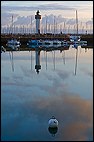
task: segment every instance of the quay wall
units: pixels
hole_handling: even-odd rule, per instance
[[[20,40],[21,44],[26,45],[27,45],[28,40],[35,39],[43,39],[41,40],[50,39],[50,40],[57,39],[62,40],[66,39],[69,40],[69,36],[68,35],[60,34],[52,35],[54,34],[43,34],[37,35],[39,34],[32,34],[34,35],[30,34],[26,35],[27,34],[21,35],[20,34],[14,35],[11,34],[7,35],[1,35],[1,45],[5,45],[7,42],[7,41],[11,39],[12,37]],[[81,36],[81,40],[84,40],[88,42],[88,45],[93,46],[93,35],[79,35]]]

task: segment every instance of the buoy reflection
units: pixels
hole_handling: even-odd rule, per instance
[[[48,131],[50,132],[52,136],[55,136],[56,132],[57,134],[58,128],[59,127],[48,127]]]

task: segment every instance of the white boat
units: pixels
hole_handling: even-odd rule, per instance
[[[57,40],[53,40],[53,45],[58,45],[59,44],[60,46],[61,42],[62,41]]]
[[[19,43],[21,42],[16,40],[16,39],[12,39],[8,41],[8,44],[17,45],[21,44]]]
[[[44,40],[43,43],[43,45],[53,45],[53,41],[51,40]]]
[[[12,40],[8,40],[7,45],[9,47],[13,49],[13,50],[20,47],[21,44],[20,41],[15,40],[17,39],[10,39]]]
[[[80,45],[83,46],[87,46],[87,41],[80,41]]]
[[[80,36],[72,35],[70,37],[70,41],[72,42],[76,41],[80,41],[81,37]]]

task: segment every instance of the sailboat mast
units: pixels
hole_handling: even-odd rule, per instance
[[[76,11],[76,22],[77,34],[78,36],[78,20],[77,9]]]
[[[54,38],[55,36],[55,15],[54,17]]]
[[[47,33],[47,15],[46,17],[46,35]]]
[[[13,14],[12,16],[12,35],[13,33]]]
[[[31,24],[30,22],[31,26],[31,35],[32,33],[32,15],[31,18]]]

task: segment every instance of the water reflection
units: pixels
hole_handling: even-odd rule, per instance
[[[93,100],[92,102],[93,96],[93,81],[92,83],[93,71],[92,50],[85,51],[85,49],[81,49],[81,55],[78,50],[82,47],[74,48],[63,47],[57,50],[48,49],[43,50],[39,49],[34,51],[30,49],[30,52],[26,51],[14,52],[16,51],[2,53],[2,57],[1,59],[2,63],[1,74],[1,131],[1,139],[4,141],[38,141],[73,141],[88,141],[93,140]],[[48,120],[53,114],[59,122],[59,129],[52,129],[48,128]],[[35,66],[40,64],[41,68],[39,71],[39,75],[36,75],[36,71]],[[76,58],[79,58],[79,66],[76,67]],[[13,73],[11,73],[9,67],[13,67],[12,68]],[[72,74],[76,72],[76,77]],[[15,58],[15,67],[13,62]],[[11,66],[8,64],[11,60]],[[53,134],[56,137],[52,137]],[[34,61],[34,66],[32,65]],[[79,53],[77,56],[77,52]],[[80,54],[80,58],[78,55]],[[13,68],[17,68],[14,70]]]
[[[39,74],[39,73],[41,69],[41,64],[40,60],[41,52],[44,51],[44,59],[46,63],[46,71],[47,69],[47,52],[51,52],[52,54],[53,66],[53,70],[56,70],[56,57],[55,52],[58,50],[60,50],[60,52],[62,55],[62,57],[64,65],[65,65],[65,51],[68,50],[69,50],[69,46],[63,47],[59,47],[58,49],[52,48],[48,48],[44,49],[44,50],[40,48],[40,45],[39,47],[35,49],[35,69],[37,74]],[[75,66],[74,73],[76,76],[77,72],[77,67],[78,53],[78,49],[82,48],[81,47],[76,45],[72,46],[74,45],[70,46],[75,49]],[[12,50],[11,52],[9,51],[10,60],[12,68],[13,73],[14,71],[14,57],[13,52],[16,52]],[[30,48],[29,51],[31,55],[30,54],[31,58],[30,56],[31,66],[31,71],[32,69],[32,51]]]
[[[36,65],[35,65],[36,72],[39,73],[39,71],[41,69],[41,65],[40,65],[40,52],[42,51],[38,47],[35,51],[36,52]],[[47,49],[45,50],[46,51],[46,57],[45,57],[46,59],[45,60],[46,60],[46,70],[47,70],[47,52],[51,51],[52,52],[52,59],[53,59],[53,68],[55,70],[56,69],[56,66],[55,66],[55,60],[56,60],[55,51],[54,49],[48,50]],[[76,62],[75,62],[75,73],[74,74],[76,75],[77,72],[78,46],[77,45],[71,46],[76,49],[76,57],[75,58],[76,58]],[[65,65],[65,50],[69,50],[69,46],[66,47],[63,47],[63,49],[62,48],[60,49],[60,53],[62,52],[62,58],[63,58],[63,61]],[[44,56],[45,56],[45,52],[44,52]],[[63,52],[62,51],[63,51]]]
[[[37,73],[39,73],[40,68],[41,70],[40,59],[40,50],[37,50],[35,51],[36,55],[36,63],[35,68]]]
[[[59,127],[53,127],[55,128],[48,127],[48,131],[50,132],[52,136],[55,136],[56,132],[57,134],[58,128]]]
[[[52,52],[53,68],[55,70],[56,69],[55,64],[57,63],[55,62],[56,58],[55,51],[58,50],[60,50],[60,53],[62,53],[62,56],[64,64],[65,64],[65,50],[69,50],[69,46],[65,46],[67,47],[62,47],[54,48],[56,47],[48,48],[44,49],[44,56],[46,63],[46,71],[47,69],[47,52]],[[38,48],[35,50],[36,54],[36,63],[35,68],[37,73],[39,73],[40,68],[41,70],[40,56],[40,52],[43,51],[39,48]],[[63,54],[62,52],[63,50]],[[45,56],[45,54],[46,54],[46,55]]]
[[[75,76],[77,72],[77,66],[78,54],[78,47],[76,47],[76,56],[75,69]]]
[[[13,51],[10,52],[9,50],[9,53],[10,61],[12,68],[13,73],[14,71],[14,60],[13,55]]]

